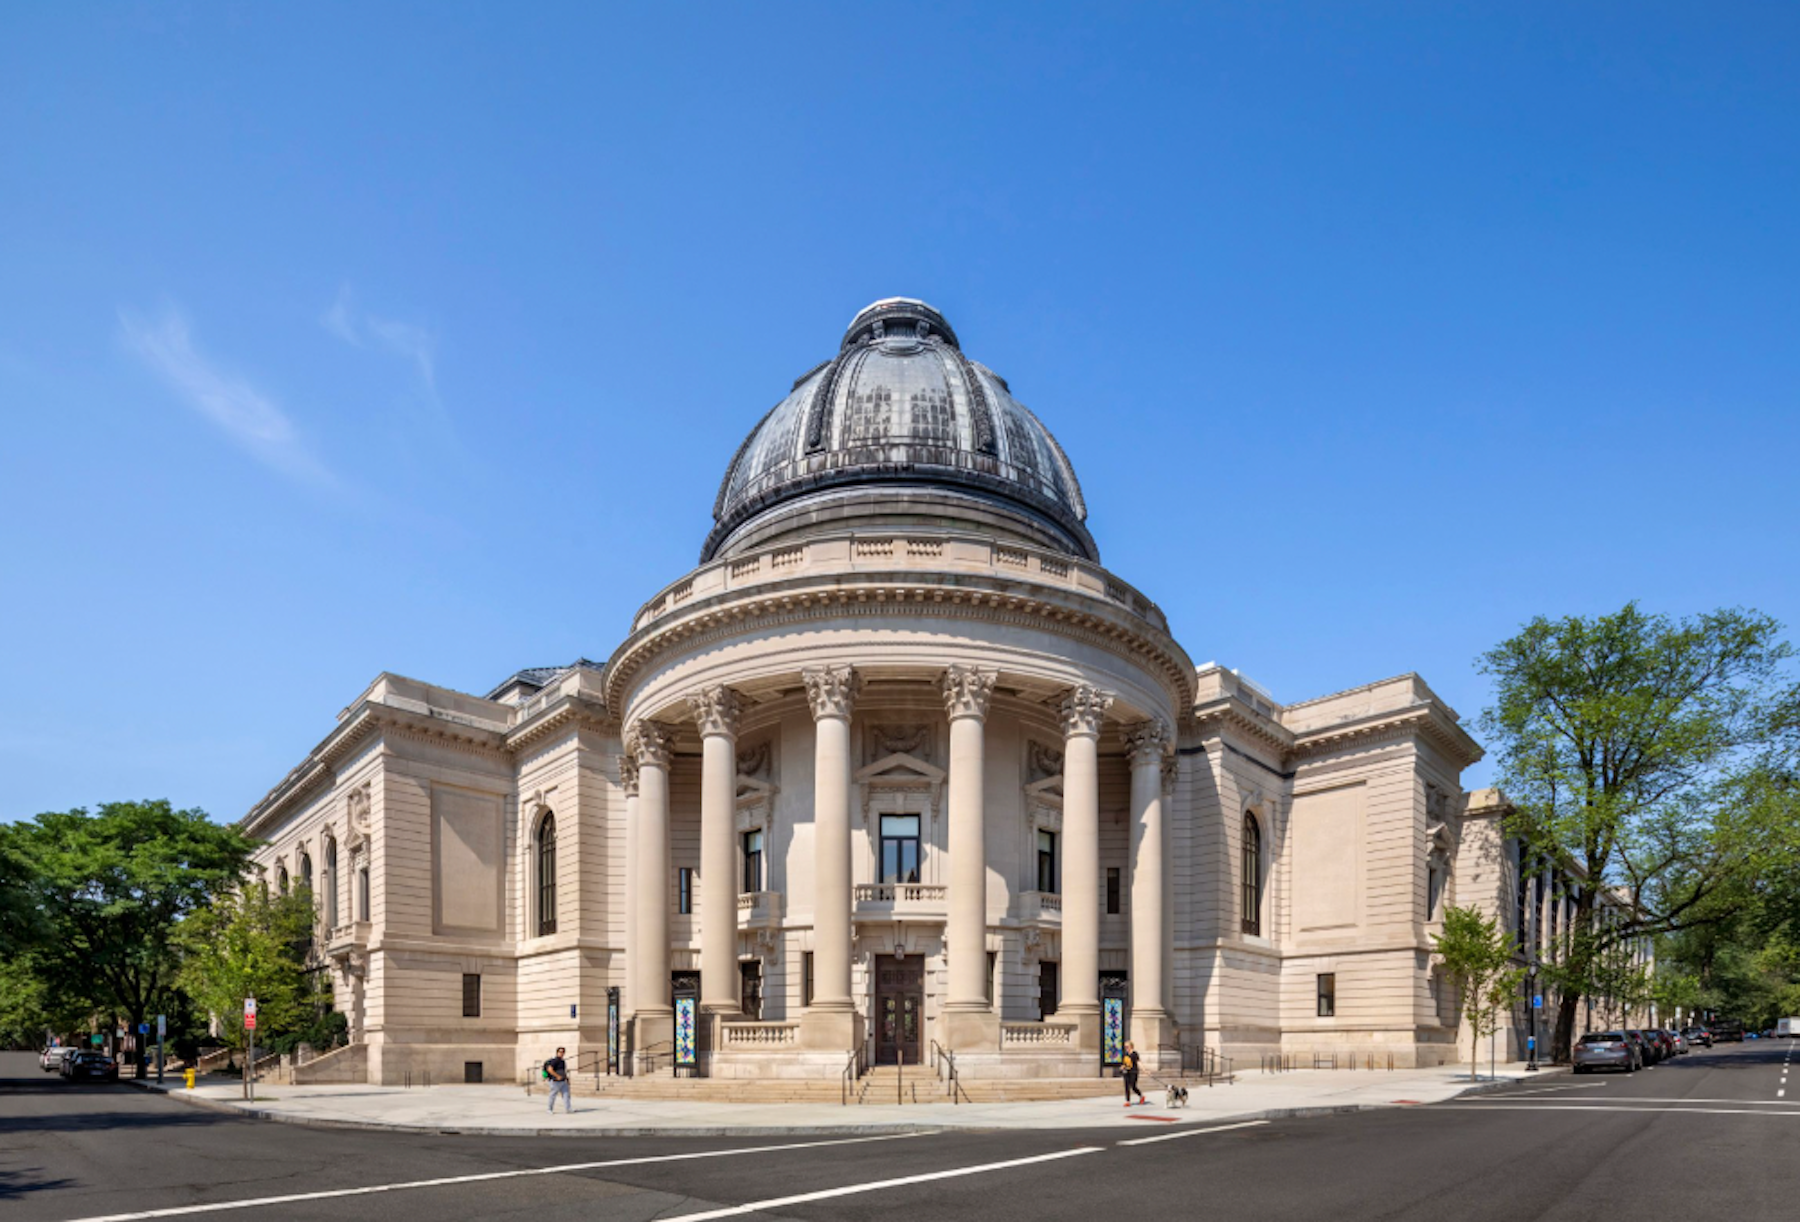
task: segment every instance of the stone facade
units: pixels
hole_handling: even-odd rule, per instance
[[[1367,1052],[1410,1066],[1456,1060],[1454,1001],[1433,970],[1429,940],[1447,903],[1486,903],[1511,918],[1518,864],[1490,797],[1470,806],[1459,777],[1481,753],[1452,710],[1412,674],[1284,706],[1231,670],[1191,663],[1153,601],[1099,564],[1072,469],[1057,443],[996,374],[963,356],[946,321],[921,303],[890,299],[858,314],[835,360],[806,375],[733,457],[700,566],[646,601],[609,661],[520,672],[482,698],[383,674],[341,714],[336,728],[244,820],[266,869],[286,886],[311,879],[322,912],[318,952],[372,1081],[512,1079],[564,1044],[585,1068],[609,1049],[609,997],[616,997],[621,1071],[670,1073],[692,1027],[698,1073],[832,1078],[859,1049],[875,1060],[954,1053],[964,1075],[1091,1076],[1102,1062],[1114,1013],[1153,1067],[1194,1053]]]

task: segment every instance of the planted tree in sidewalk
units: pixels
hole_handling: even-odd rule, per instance
[[[1617,967],[1613,951],[1652,936],[1723,920],[1741,904],[1746,884],[1794,848],[1780,804],[1770,802],[1766,777],[1785,766],[1796,687],[1787,666],[1793,653],[1773,619],[1753,612],[1729,609],[1677,620],[1628,605],[1612,615],[1535,620],[1482,657],[1479,669],[1495,682],[1495,704],[1484,715],[1482,728],[1498,749],[1500,780],[1516,808],[1510,826],[1532,863],[1562,865],[1589,881],[1573,892],[1575,912],[1554,978],[1559,994],[1552,1046],[1556,1060],[1568,1059],[1581,1000],[1605,994],[1603,978]]]
[[[248,1040],[242,1021],[243,1001],[250,996],[258,1000],[257,1046],[269,1047],[280,1037],[300,1030],[315,1019],[322,1000],[307,966],[307,950],[316,916],[311,891],[302,887],[284,895],[257,881],[222,897],[184,922],[181,934],[183,961],[180,983],[199,1009],[218,1017],[222,1041],[233,1050],[245,1050]]]
[[[7,829],[5,849],[12,861],[22,893],[13,899],[32,913],[24,955],[55,1008],[77,1005],[129,1021],[133,1030],[169,1005],[178,965],[177,929],[185,920],[236,885],[246,872],[253,843],[235,828],[214,823],[200,810],[175,810],[167,800],[108,803],[91,813],[84,809],[46,813]],[[141,1056],[135,1073],[145,1075]]]
[[[1433,935],[1434,947],[1445,973],[1457,989],[1460,1010],[1471,1032],[1471,1080],[1477,1078],[1480,1039],[1497,1031],[1500,1014],[1513,1003],[1521,974],[1511,966],[1511,950],[1507,933],[1499,922],[1470,907],[1450,907],[1445,911],[1442,933]]]

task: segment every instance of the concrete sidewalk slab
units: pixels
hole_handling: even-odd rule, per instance
[[[1316,1115],[1439,1102],[1462,1094],[1566,1074],[1566,1069],[1527,1073],[1519,1062],[1472,1082],[1467,1072],[1449,1068],[1386,1071],[1302,1070],[1266,1075],[1252,1073],[1227,1086],[1191,1085],[1188,1108],[1164,1109],[1161,1089],[1148,1091],[1149,1105],[1125,1108],[1121,1097],[1027,1103],[769,1104],[578,1097],[574,1113],[546,1114],[546,1095],[516,1086],[439,1086],[413,1089],[362,1085],[258,1087],[264,1098],[246,1103],[238,1083],[203,1083],[190,1092],[178,1084],[132,1083],[203,1108],[280,1122],[321,1127],[500,1136],[744,1136],[848,1134],[856,1135],[955,1130],[1042,1130],[1112,1128],[1145,1133],[1178,1125]]]

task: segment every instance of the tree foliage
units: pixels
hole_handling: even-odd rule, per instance
[[[315,918],[312,893],[304,887],[283,895],[258,882],[221,897],[183,923],[179,941],[185,956],[179,982],[198,1007],[219,1017],[221,1039],[233,1049],[243,1049],[248,1041],[241,1019],[244,999],[254,997],[258,1004],[258,1044],[304,1028],[314,1019],[323,999],[314,986],[305,961]]]
[[[1624,984],[1617,948],[1646,938],[1715,923],[1740,907],[1758,875],[1794,851],[1776,808],[1764,802],[1770,770],[1780,771],[1797,697],[1786,667],[1792,653],[1773,619],[1735,608],[1677,620],[1628,605],[1614,615],[1535,620],[1484,656],[1479,668],[1495,681],[1495,704],[1483,717],[1483,729],[1498,748],[1500,780],[1517,809],[1511,826],[1534,860],[1570,866],[1590,883],[1575,891],[1575,922],[1553,979],[1561,990],[1554,1048],[1558,1060],[1568,1058],[1579,1001]],[[1621,900],[1612,919],[1597,919],[1602,887]]]
[[[1471,1080],[1477,1078],[1480,1040],[1497,1031],[1502,1012],[1510,1008],[1520,982],[1520,971],[1511,966],[1511,941],[1501,924],[1472,907],[1452,907],[1445,911],[1441,933],[1433,935],[1434,947],[1446,975],[1456,984],[1460,1011],[1469,1025],[1471,1041]]]
[[[176,930],[181,923],[239,884],[247,872],[252,843],[235,828],[214,823],[200,810],[176,810],[165,800],[103,804],[94,814],[84,809],[46,813],[6,829],[4,851],[16,873],[17,900],[31,912],[30,927],[18,930],[26,963],[59,1007],[80,1004],[104,1016],[117,1015],[136,1025],[170,1004],[177,965]]]

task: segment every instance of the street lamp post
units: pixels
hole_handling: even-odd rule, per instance
[[[1537,991],[1538,965],[1534,957],[1528,968],[1530,1021],[1528,1045],[1528,1061],[1524,1069],[1529,1072],[1536,1072],[1539,1068],[1537,1058],[1537,1017],[1540,997]]]

